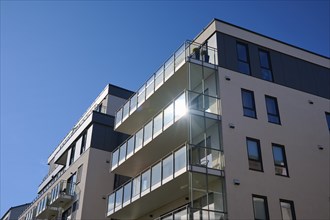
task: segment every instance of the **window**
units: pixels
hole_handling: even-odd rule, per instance
[[[123,191],[123,188],[121,188],[117,190],[115,194],[115,211],[120,210],[118,209],[122,208]]]
[[[71,150],[69,162],[69,166],[74,162],[74,158],[75,154],[76,143],[73,143],[71,147]]]
[[[245,74],[250,75],[250,66],[249,62],[248,47],[246,44],[241,43],[237,43],[236,47],[237,51],[238,65],[238,71]]]
[[[77,174],[77,184],[81,182],[82,173],[83,167],[83,165],[81,165],[78,167]]]
[[[268,220],[269,218],[268,208],[267,199],[266,197],[257,195],[251,195],[253,196],[253,200],[254,216],[255,220]]]
[[[275,97],[265,96],[268,119],[268,122],[277,124],[281,124],[279,112],[277,100]]]
[[[140,193],[140,176],[136,177],[134,180],[133,178],[132,193],[132,201],[133,201],[139,197]]]
[[[134,137],[133,135],[127,142],[127,154],[126,158],[129,158],[132,154],[133,156],[134,146],[134,140],[135,142]]]
[[[296,220],[295,212],[294,208],[294,204],[293,201],[285,200],[280,199],[280,203],[282,219],[285,220]]]
[[[329,131],[330,131],[330,113],[326,112],[325,115],[326,113],[326,119]]]
[[[173,106],[174,107],[173,103],[172,102],[164,111],[164,115],[163,122],[164,130],[169,127],[169,126],[173,124],[174,114]]]
[[[271,68],[271,64],[270,59],[269,52],[263,50],[259,50],[259,56],[261,71],[262,79],[270,81],[273,81],[273,77]]]
[[[161,112],[154,118],[153,123],[153,138],[154,138],[162,132],[163,122],[163,112]]]
[[[174,163],[175,177],[179,175],[185,171],[186,169],[186,148],[185,146],[175,152],[174,155]]]
[[[249,164],[249,168],[250,170],[263,171],[262,159],[261,154],[260,145],[260,141],[256,139],[248,138],[246,140],[248,156]]]
[[[145,193],[150,191],[150,170],[148,170],[142,174],[141,185],[141,191],[142,195]]]
[[[114,203],[115,199],[115,195],[114,193],[112,194],[108,197],[108,215],[112,214],[114,210]]]
[[[173,175],[173,156],[172,154],[166,158],[162,161],[162,184],[166,183],[167,182],[172,179]]]
[[[124,144],[120,146],[119,151],[119,160],[118,165],[119,165],[125,161],[126,153],[126,141]]]
[[[127,183],[124,187],[124,191],[123,202],[123,206],[128,205],[126,204],[130,203],[131,196],[132,182]]]
[[[84,132],[82,136],[82,140],[81,145],[80,154],[81,154],[85,151],[86,147],[87,132]]]
[[[118,149],[112,153],[112,169],[116,168],[118,166],[119,156],[119,149]]]
[[[142,148],[143,142],[143,128],[141,129],[136,133],[135,138],[135,145],[136,143],[135,148],[135,152],[136,152],[140,149]]]
[[[256,109],[255,105],[254,94],[253,92],[248,90],[242,89],[241,92],[242,97],[243,113],[244,116],[255,118],[257,117],[256,114]]]
[[[161,164],[159,161],[159,163],[153,166],[151,170],[151,186],[152,186],[151,188],[152,190],[160,186],[161,180]]]
[[[70,195],[74,195],[75,193],[75,189],[77,178],[77,176],[75,172],[72,176],[71,175],[67,181],[67,193]]]
[[[275,169],[275,174],[278,175],[285,176],[289,176],[288,174],[288,170],[286,158],[284,147],[284,146],[276,144],[273,144],[272,146],[273,154]]]
[[[151,141],[152,137],[152,132],[153,126],[152,128],[153,122],[154,121],[150,121],[149,123],[145,125],[144,130],[144,145],[145,145]]]

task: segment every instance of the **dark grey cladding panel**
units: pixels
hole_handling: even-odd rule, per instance
[[[109,85],[109,94],[125,99],[127,99],[131,97],[131,96],[135,93],[131,91],[114,85],[110,84]]]
[[[114,131],[114,117],[112,116],[96,112],[94,112],[93,115],[93,120],[92,122],[93,126],[91,143],[91,147],[103,150],[110,152],[112,151],[120,144],[126,139],[128,138],[128,135],[117,132]]]
[[[217,38],[218,42],[219,64],[222,67],[235,71],[238,71],[237,55],[236,50],[236,41],[248,44],[249,51],[251,74],[254,77],[261,79],[261,73],[258,50],[263,49],[270,52],[271,65],[273,73],[274,83],[288,87],[325,98],[330,99],[330,71],[329,69],[276,51],[265,48],[260,46],[219,32]]]

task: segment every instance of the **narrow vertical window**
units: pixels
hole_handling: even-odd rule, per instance
[[[266,197],[257,195],[253,195],[253,201],[254,215],[254,219],[257,220],[269,220],[269,216],[268,209],[267,199]]]
[[[73,143],[71,148],[71,152],[69,162],[69,166],[74,162],[74,158],[75,154],[76,143]]]
[[[80,153],[81,154],[85,151],[86,147],[87,132],[84,132],[82,136],[81,146]]]
[[[268,120],[268,122],[277,124],[281,124],[279,110],[277,100],[275,97],[265,96],[266,105]]]
[[[269,52],[263,50],[259,50],[259,58],[260,62],[261,72],[262,79],[270,81],[273,81],[273,76],[271,68],[271,64],[270,59]]]
[[[77,174],[77,183],[75,184],[77,184],[81,182],[82,175],[83,165],[81,165],[78,167]]]
[[[329,131],[330,131],[330,113],[326,112],[325,115],[326,113],[326,119]]]
[[[250,65],[248,51],[248,46],[245,44],[241,43],[237,43],[236,46],[237,51],[238,65],[238,71],[245,74],[250,75]]]
[[[295,212],[294,208],[294,204],[293,201],[285,200],[280,199],[280,204],[281,210],[282,220],[296,220]]]
[[[77,179],[77,175],[75,172],[73,175],[68,178],[67,182],[67,186],[66,188],[68,195],[73,195],[71,196],[75,195],[75,190]]]
[[[262,173],[263,169],[262,160],[260,146],[260,141],[256,139],[248,138],[246,140],[248,156],[249,164],[249,168],[250,170],[261,171]]]
[[[243,111],[243,115],[249,117],[255,118],[257,117],[256,112],[255,102],[254,98],[254,94],[253,92],[248,90],[242,89],[241,92],[242,99]]]
[[[287,176],[289,176],[288,171],[287,163],[284,146],[276,144],[272,144],[273,158],[274,158],[275,172],[276,175]]]

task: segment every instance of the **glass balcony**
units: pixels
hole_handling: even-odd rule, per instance
[[[226,213],[218,211],[201,209],[195,209],[190,207],[190,205],[186,205],[182,207],[181,207],[154,219],[155,220],[213,220],[218,219],[222,220],[227,219],[227,217]]]
[[[209,47],[204,46],[199,44],[187,41],[182,45],[179,48],[146,82],[126,103],[116,112],[115,129],[124,132],[125,128],[120,128],[122,123],[139,108],[158,90],[174,75],[182,75],[179,71],[180,69],[184,69],[183,72],[187,72],[189,68],[183,68],[184,64],[188,62],[194,63],[198,65],[202,65],[210,68],[214,70],[218,63],[217,58],[217,53],[216,49]],[[176,81],[176,83],[184,84],[187,78],[183,77]],[[128,126],[126,132],[130,134]],[[172,89],[175,87],[171,84]]]
[[[55,185],[53,189],[51,191],[50,196],[49,205],[55,207],[61,207],[63,208],[68,203],[72,201],[75,195],[76,184],[65,181],[60,181],[59,183]]]
[[[170,202],[174,201],[180,198],[189,197],[188,185],[189,183],[189,170],[193,167],[198,167],[205,169],[222,171],[224,167],[223,154],[221,151],[192,145],[183,145],[149,167],[141,173],[133,178],[108,196],[107,216],[112,218],[125,219],[132,219],[143,216],[145,214]],[[215,184],[219,176],[209,176],[210,183]],[[199,178],[206,173],[213,173],[206,171],[203,173],[193,178],[196,179],[200,182]],[[194,198],[200,199],[199,195],[193,194]],[[158,198],[163,198],[160,200],[156,199]],[[220,172],[222,177],[224,175]]]
[[[47,194],[38,202],[36,212],[36,218],[39,219],[49,219],[53,218],[58,214],[58,210],[60,210],[56,207],[53,207],[49,205],[49,203],[50,199],[49,194]]]
[[[218,119],[220,113],[219,104],[219,99],[215,97],[210,96],[189,91],[184,91],[155,116],[125,142],[123,144],[113,151],[112,157],[111,170],[116,173],[128,176],[133,176],[142,169],[155,161],[149,161],[153,158],[159,158],[171,150],[170,147],[175,146],[186,141],[188,137],[188,127],[187,120],[179,120],[186,117],[187,113],[191,113],[212,118]],[[147,145],[150,150],[153,146],[157,151],[153,155],[151,151],[147,151],[154,156],[149,159],[144,156],[145,150],[143,150]],[[142,158],[134,160],[137,164],[124,164],[131,157],[139,154]],[[160,148],[159,146],[163,145],[162,141],[167,141],[167,145]],[[175,135],[175,139],[171,138]]]
[[[187,148],[185,145],[180,148],[172,152],[164,158],[157,162],[153,165],[132,179],[114,192],[108,196],[108,202],[107,217],[119,211],[125,207],[138,200],[141,204],[141,198],[146,198],[148,194],[154,191],[158,188],[168,183],[183,174],[187,171]],[[188,180],[187,176],[183,179]],[[115,218],[121,218],[116,216]]]

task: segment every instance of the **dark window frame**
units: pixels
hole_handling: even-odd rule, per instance
[[[81,137],[82,141],[81,139],[81,144],[80,155],[86,150],[87,136],[87,131],[84,131]]]
[[[245,89],[242,88],[241,91],[242,104],[243,112],[243,116],[244,116],[257,119],[257,114],[255,102],[254,93],[253,91]],[[253,107],[251,108],[247,106],[244,106],[244,102],[243,93],[250,94],[251,94],[252,102]],[[252,116],[245,113],[245,110],[252,111],[254,112],[255,117]]]
[[[71,149],[69,161],[69,166],[73,164],[74,162],[75,153],[76,147],[76,142],[75,142],[71,145]]]
[[[292,200],[281,199],[279,200],[280,202],[281,216],[283,220],[283,216],[281,203],[284,202],[282,203],[286,203],[290,204],[291,211],[293,220],[296,220],[296,216],[295,212],[294,203]]]
[[[259,49],[258,52],[259,58],[259,62],[261,70],[262,71],[264,70],[269,71],[270,75],[270,80],[263,76],[263,73],[261,73],[261,78],[268,81],[273,82],[274,82],[274,78],[272,68],[271,59],[269,51],[263,49]],[[266,55],[268,63],[268,66],[264,66],[262,63],[261,58],[261,53],[267,54]]]
[[[249,165],[249,170],[251,170],[260,172],[264,172],[263,168],[263,164],[261,151],[260,140],[254,138],[248,137],[246,137],[246,146],[248,159]],[[252,158],[250,158],[249,149],[248,141],[251,141],[256,143],[257,144],[259,160]],[[250,167],[250,161],[260,163],[260,165],[261,169],[255,169]]]
[[[237,55],[238,67],[237,67],[239,72],[247,75],[251,75],[251,71],[250,60],[248,44],[240,42],[237,41],[236,44],[236,51]],[[240,54],[238,48],[238,46],[243,46],[241,47],[245,48],[246,57],[245,59],[247,60],[241,59]],[[248,73],[241,70],[240,67],[240,63],[246,64],[248,67]]]
[[[252,194],[252,201],[253,207],[254,219],[256,220],[260,220],[254,216],[256,216],[255,209],[254,198],[263,199],[264,201],[265,209],[266,219],[268,220],[270,219],[269,215],[269,211],[267,197],[265,196],[260,195]]]
[[[274,143],[272,143],[272,151],[274,163],[275,169],[275,175],[286,177],[290,177],[289,174],[287,159],[285,150],[285,146],[280,144]],[[276,162],[274,152],[274,148],[276,147],[281,148],[282,152],[283,161],[284,165],[278,164],[276,164]],[[276,167],[285,168],[287,175],[283,175],[278,173],[276,173]]]
[[[330,130],[330,113],[329,112],[325,112],[326,118],[326,122],[328,126],[329,132]]]
[[[276,97],[268,96],[270,95],[265,95],[265,99],[266,109],[268,121],[270,123],[281,125],[281,119],[280,115],[278,102]],[[275,100],[274,101],[275,106],[276,114],[269,112],[267,103],[267,99],[271,100]],[[278,123],[271,120],[270,117],[277,117],[278,119]]]

